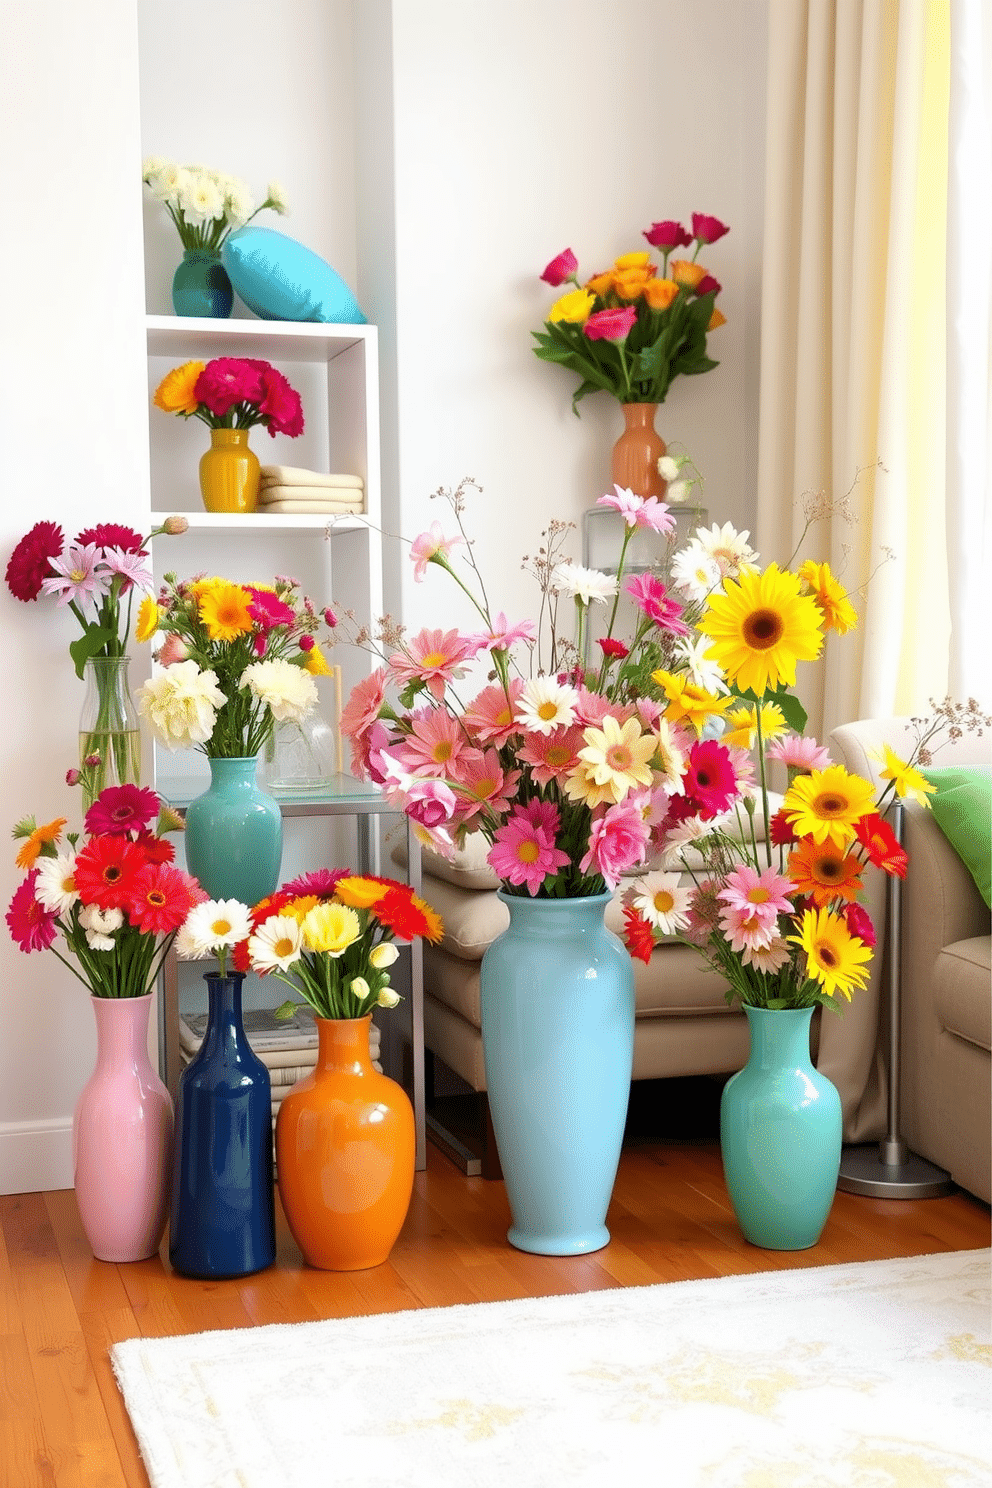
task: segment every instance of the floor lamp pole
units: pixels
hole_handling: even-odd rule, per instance
[[[842,1153],[838,1189],[860,1195],[896,1199],[913,1199],[944,1196],[954,1191],[955,1185],[945,1170],[910,1152],[900,1133],[901,998],[902,880],[892,874],[887,880],[888,1018],[889,1023],[887,1126],[886,1134],[877,1146],[846,1146]],[[892,808],[892,825],[895,838],[902,845],[905,810],[901,801],[894,801]]]

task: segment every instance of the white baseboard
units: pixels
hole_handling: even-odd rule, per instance
[[[15,1194],[73,1188],[72,1135],[71,1119],[0,1124],[0,1194]]]

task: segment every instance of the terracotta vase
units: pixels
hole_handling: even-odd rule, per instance
[[[207,511],[218,513],[250,513],[256,511],[260,481],[260,462],[248,443],[248,429],[211,429],[211,447],[202,456],[199,463],[199,479],[204,506]]]
[[[307,1263],[318,1269],[346,1271],[370,1268],[385,1262],[405,1220],[412,1192],[415,1164],[415,1128],[412,1106],[401,1086],[372,1067],[369,1049],[370,1016],[353,1020],[316,1019],[319,1049],[314,1071],[295,1085],[282,1101],[276,1120],[276,1159],[279,1192],[288,1225]]]
[[[74,1186],[83,1228],[96,1259],[119,1263],[144,1259],[158,1252],[167,1217],[174,1112],[168,1091],[151,1066],[147,1050],[148,1022],[153,993],[137,998],[90,997],[98,1031],[96,1068],[80,1094],[75,1108],[72,1127]]]
[[[659,405],[655,403],[627,403],[620,404],[626,427],[612,449],[612,479],[615,484],[633,491],[635,495],[663,499],[668,485],[658,471],[658,460],[666,454],[667,446],[654,427],[654,419]]]

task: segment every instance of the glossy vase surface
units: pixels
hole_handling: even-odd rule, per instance
[[[203,504],[207,511],[218,513],[251,513],[257,509],[260,480],[260,462],[248,443],[249,429],[221,429],[210,430],[211,442],[199,461],[199,479]]]
[[[206,792],[193,800],[187,808],[184,839],[188,868],[212,899],[237,899],[250,907],[273,892],[278,883],[282,851],[282,819],[278,803],[257,784],[257,757],[247,758],[210,758],[211,783]]]
[[[499,892],[510,913],[510,927],[487,948],[481,967],[481,1024],[489,1104],[513,1222],[507,1238],[516,1248],[540,1254],[571,1255],[599,1250],[610,1241],[606,1218],[620,1156],[630,1091],[634,1030],[634,980],[630,958],[622,942],[604,925],[604,911],[612,895],[556,900],[512,896]]]
[[[276,1124],[276,1151],[279,1192],[289,1227],[307,1263],[318,1269],[349,1271],[369,1268],[385,1262],[405,1221],[412,1193],[415,1165],[415,1129],[412,1105],[401,1085],[373,1068],[369,1050],[370,1016],[352,1020],[317,1019],[318,1051],[315,1069],[291,1089],[279,1107]]]
[[[233,290],[230,279],[219,254],[200,250],[185,250],[182,259],[175,272],[172,287],[172,300],[176,315],[185,317],[226,318],[230,316],[233,304]]]
[[[141,743],[139,718],[129,685],[129,657],[91,657],[84,665],[85,692],[79,722],[78,738],[80,765],[88,758],[99,756],[99,763],[86,768],[82,777],[84,804],[87,809],[105,787],[126,784],[141,784]]]
[[[242,974],[206,974],[209,1000],[207,1028],[200,1049],[181,1074],[177,1096],[169,1255],[173,1268],[182,1275],[204,1279],[252,1275],[275,1261],[273,1148],[270,1075],[266,1066],[252,1051],[242,1024]]]
[[[727,1189],[744,1237],[759,1247],[776,1250],[801,1250],[814,1246],[823,1230],[834,1198],[841,1159],[842,1131],[841,1101],[836,1087],[813,1066],[810,1055],[811,1008],[774,1010],[744,1006],[752,1044],[747,1064],[726,1083],[721,1099],[721,1148]]]
[[[173,1132],[173,1108],[169,1093],[150,1063],[147,1045],[152,993],[139,998],[90,998],[97,1030],[97,1057],[94,1071],[83,1089],[75,1106],[72,1130],[74,1185],[83,1228],[96,1259],[112,1262],[137,1261],[157,1253],[167,1219]]]
[[[667,488],[667,483],[658,471],[658,460],[666,454],[667,446],[654,428],[654,420],[659,405],[652,403],[629,403],[620,405],[626,427],[613,446],[611,476],[614,483],[624,489],[629,488],[635,495],[663,499]]]

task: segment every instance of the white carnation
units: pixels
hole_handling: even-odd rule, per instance
[[[100,951],[111,951],[115,949],[113,933],[123,925],[124,919],[123,912],[117,908],[102,910],[97,905],[86,905],[79,912],[79,923],[86,933],[86,939],[90,949]]]
[[[254,695],[268,707],[273,717],[279,721],[301,722],[314,708],[318,699],[317,687],[311,675],[301,668],[284,659],[276,659],[250,664],[240,678],[240,687],[247,686]]]
[[[216,720],[216,711],[229,700],[218,686],[216,673],[212,670],[201,671],[194,660],[187,660],[162,668],[138,689],[138,706],[161,742],[171,749],[206,743],[211,738]]]

